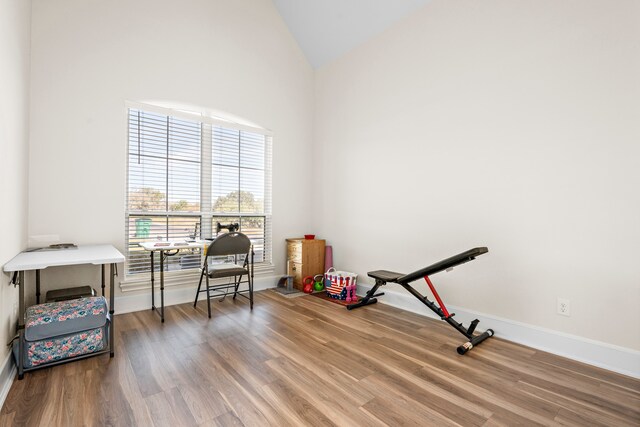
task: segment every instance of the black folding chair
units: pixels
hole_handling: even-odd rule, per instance
[[[207,292],[207,299],[208,317],[211,318],[211,310],[210,301],[211,297],[225,297],[232,294],[234,299],[239,295],[250,300],[250,309],[253,309],[253,285],[254,251],[250,240],[245,234],[238,232],[231,232],[219,236],[208,246],[194,303],[195,308],[201,292]],[[233,277],[233,282],[212,284],[209,280]],[[201,289],[203,278],[206,278],[206,289]],[[247,289],[240,290],[240,285],[246,283]],[[213,258],[213,262],[209,262]]]

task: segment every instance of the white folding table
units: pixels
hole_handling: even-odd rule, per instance
[[[126,261],[124,255],[111,245],[87,245],[73,248],[51,250],[45,249],[20,253],[3,266],[3,270],[7,273],[13,273],[11,283],[19,286],[19,306],[18,331],[19,336],[18,369],[18,378],[23,379],[24,372],[43,367],[47,367],[56,364],[109,352],[110,357],[114,357],[114,286],[116,271],[116,264]],[[25,313],[24,290],[25,282],[24,275],[25,271],[36,271],[36,303],[40,303],[40,270],[50,267],[86,264],[101,265],[101,281],[102,295],[105,296],[105,265],[110,264],[110,296],[109,311],[111,319],[109,330],[109,346],[102,351],[80,356],[74,358],[25,369],[23,365],[24,357],[24,320]]]
[[[152,301],[151,308],[159,314],[161,319],[161,322],[164,323],[164,261],[165,257],[177,254],[181,249],[201,249],[211,241],[180,242],[158,241],[148,241],[139,243],[142,248],[150,252],[151,274],[151,293]],[[154,267],[154,253],[159,250],[160,269],[160,288],[161,306],[159,311],[155,306]]]

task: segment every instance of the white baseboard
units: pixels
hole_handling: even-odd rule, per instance
[[[16,365],[15,365],[11,351],[9,351],[5,359],[0,367],[0,410],[3,406],[6,398],[9,392],[17,373]]]
[[[581,362],[640,379],[640,352],[631,349],[561,332],[503,318],[476,312],[455,306],[448,306],[450,312],[456,312],[456,320],[467,325],[474,319],[479,319],[478,331],[490,328],[494,330],[495,336],[514,342]],[[378,298],[379,302],[432,318],[440,319],[411,294],[384,289],[385,296]],[[364,295],[372,286],[359,284],[358,293]]]
[[[133,295],[124,295],[115,297],[115,314],[121,314],[149,309],[151,306],[151,296],[149,291],[141,293],[137,293]],[[165,302],[165,306],[170,306],[194,301],[197,285],[190,286],[165,288],[164,294]],[[258,291],[270,288],[276,287],[277,280],[282,276],[279,275],[275,276],[263,276],[255,277],[254,282],[254,291]],[[156,306],[160,306],[160,293],[158,287],[156,287]]]

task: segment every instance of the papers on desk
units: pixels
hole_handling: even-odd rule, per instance
[[[138,243],[139,246],[148,251],[169,251],[181,249],[192,249],[203,248],[206,242],[202,241],[191,242],[183,241],[148,241]]]
[[[191,245],[187,242],[157,242],[152,245],[155,247],[180,247],[189,246]]]
[[[59,244],[52,244],[46,247],[29,248],[23,252],[47,251],[56,251],[68,249],[76,249],[79,247],[78,246],[72,243],[63,243]]]

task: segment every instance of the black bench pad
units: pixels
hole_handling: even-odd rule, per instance
[[[405,283],[409,283],[422,278],[425,276],[429,276],[475,259],[475,257],[488,252],[487,247],[477,247],[438,262],[432,265],[408,274],[396,279],[398,282]]]
[[[387,282],[394,282],[400,277],[404,276],[404,274],[385,270],[377,270],[375,271],[368,272],[368,276],[378,280],[381,280]]]
[[[404,283],[406,284],[422,278],[473,260],[475,257],[488,252],[487,247],[477,247],[469,250],[446,259],[424,268],[408,274],[403,274],[385,270],[378,270],[367,273],[369,277],[386,282]]]

